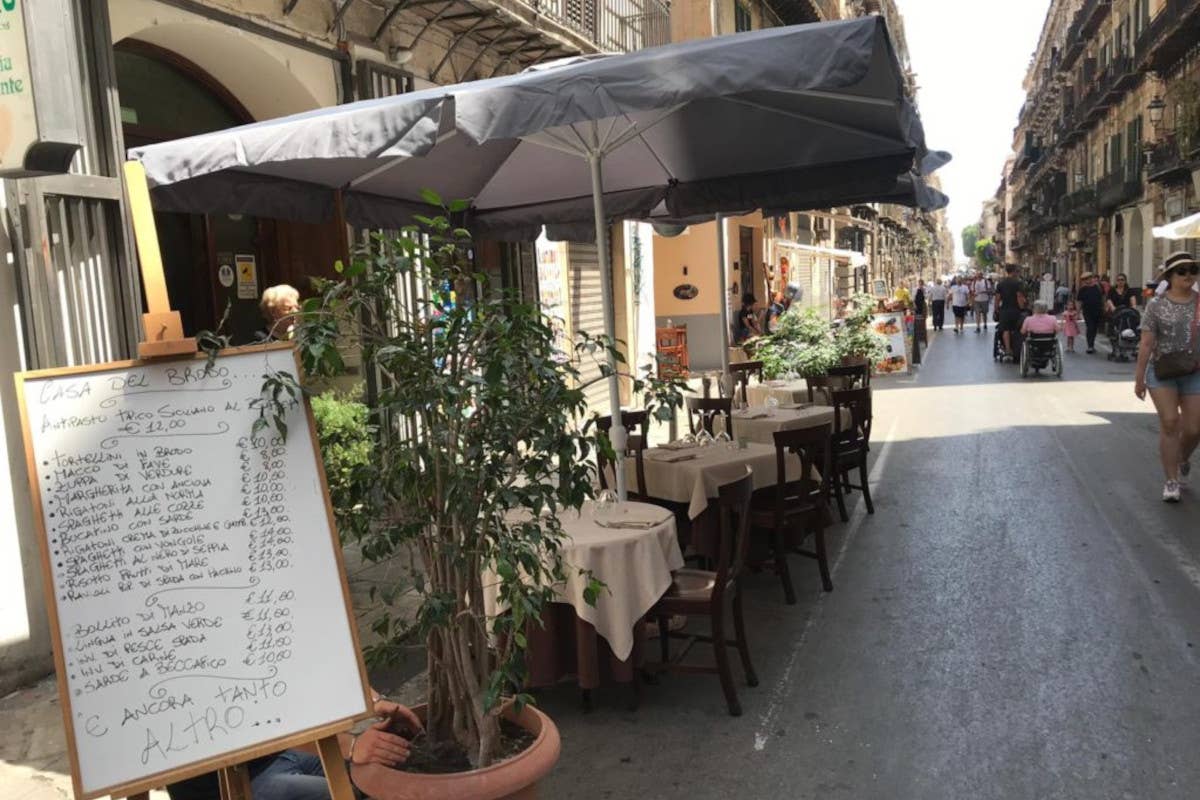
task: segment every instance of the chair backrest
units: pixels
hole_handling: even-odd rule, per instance
[[[827,424],[803,429],[775,431],[774,438],[776,453],[776,508],[781,512],[789,498],[801,497],[819,504],[826,501],[830,489],[832,450],[831,446],[832,424]],[[787,462],[789,455],[800,459],[799,480],[789,482],[787,476]]]
[[[716,568],[716,579],[713,599],[718,601],[726,586],[739,576],[745,563],[749,541],[751,500],[754,489],[752,470],[747,466],[745,475],[740,479],[721,485],[718,492],[719,538],[719,547]]]
[[[824,395],[825,403],[832,404],[832,393],[841,381],[833,378],[828,375],[821,375],[806,378],[806,383],[809,403],[817,403],[816,394],[818,390]]]
[[[743,403],[748,401],[748,387],[751,376],[756,376],[759,383],[763,380],[764,361],[747,361],[728,365],[733,380],[734,392],[740,394]]]
[[[694,435],[701,428],[711,435],[714,433],[713,420],[719,414],[725,417],[725,430],[732,438],[733,434],[732,419],[732,398],[707,398],[690,396],[686,398],[688,412],[689,428]]]
[[[837,366],[831,367],[826,371],[829,376],[843,379],[844,383],[839,389],[848,389],[865,388],[870,386],[871,370],[870,365],[863,364],[861,365]]]
[[[844,450],[846,445],[860,445],[865,448],[869,445],[872,421],[871,390],[866,388],[859,389],[832,391],[832,403],[834,410],[833,440],[840,450]],[[849,418],[848,423],[842,418],[848,414]]]
[[[648,413],[644,410],[621,412],[622,423],[628,433],[623,456],[636,458],[637,484],[637,494],[645,495],[645,478],[643,454],[648,442],[647,428],[648,424]],[[613,465],[601,449],[596,453],[599,483],[602,489],[609,489],[609,474]],[[605,415],[594,418],[597,428],[607,438],[612,426],[612,415]]]

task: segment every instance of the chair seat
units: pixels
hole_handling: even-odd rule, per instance
[[[810,514],[819,508],[813,496],[813,492],[819,485],[811,480],[801,480],[785,484],[784,501],[784,515],[787,517]],[[771,527],[774,523],[779,490],[773,485],[755,491],[751,503],[752,527]]]
[[[711,571],[692,569],[680,569],[674,573],[672,585],[668,589],[665,595],[666,598],[690,600],[698,600],[710,598],[716,585],[716,573]]]

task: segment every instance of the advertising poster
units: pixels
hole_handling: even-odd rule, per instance
[[[904,311],[874,315],[872,326],[873,330],[887,339],[887,353],[874,366],[875,375],[894,374],[907,374],[909,370],[909,361],[906,343]]]

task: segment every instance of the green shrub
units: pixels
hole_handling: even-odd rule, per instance
[[[792,371],[806,377],[823,374],[839,360],[830,323],[815,309],[792,308],[779,318],[776,331],[757,340],[754,347],[755,358],[763,361],[765,378],[776,379]]]
[[[374,429],[370,422],[369,409],[353,395],[331,391],[313,397],[311,403],[326,473],[336,523],[343,543],[363,540],[369,532],[371,516],[369,505],[376,479],[374,464]]]
[[[842,325],[835,331],[834,340],[837,353],[837,361],[865,359],[868,364],[875,364],[886,355],[888,339],[873,330],[876,302],[875,297],[861,292],[850,299]]]

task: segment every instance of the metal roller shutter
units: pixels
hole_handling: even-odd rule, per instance
[[[570,267],[570,294],[571,322],[573,333],[586,332],[593,335],[604,334],[604,314],[601,291],[602,273],[595,244],[583,243],[569,243],[568,248],[568,259]],[[590,410],[606,415],[609,410],[607,383],[601,379],[599,362],[588,357],[580,365],[581,379],[587,386],[585,394]]]

